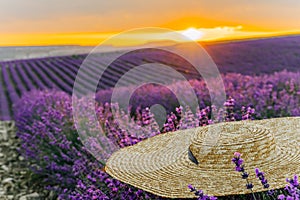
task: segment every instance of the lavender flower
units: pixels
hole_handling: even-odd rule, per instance
[[[277,199],[282,200],[286,199],[285,198],[285,195],[283,194],[279,195],[278,195]]]
[[[199,197],[198,198],[198,200],[216,200],[217,198],[217,197],[205,195],[202,190],[198,190],[190,184],[189,183],[188,187],[190,190],[190,192],[194,192],[195,196]]]
[[[89,137],[85,148],[80,140],[73,122],[71,100],[70,96],[62,92],[50,91],[42,92],[36,91],[25,96],[21,99],[20,104],[16,104],[16,122],[18,129],[18,135],[22,142],[20,151],[27,160],[32,164],[31,168],[34,173],[39,176],[46,189],[54,191],[58,193],[60,199],[159,199],[159,197],[122,183],[109,176],[103,169],[103,163],[97,161],[87,150],[89,146],[96,151],[104,152],[102,148],[96,141],[101,141],[101,137]],[[124,112],[118,110],[117,105],[109,104],[96,104],[96,113],[100,124],[105,131],[105,135],[119,147],[126,147],[137,143],[146,138],[160,133],[157,125],[154,120],[149,108],[141,109],[137,114],[132,117]],[[214,108],[204,106],[196,112],[196,116],[186,107],[181,107],[176,110],[176,114],[170,112],[163,132],[173,131],[181,129],[207,125],[213,122],[209,118],[210,110]],[[255,111],[248,108],[242,108],[248,116],[236,117],[238,113],[234,113],[234,109],[239,105],[235,98],[229,98],[226,104],[228,119],[248,119]],[[248,182],[249,174],[245,171],[244,162],[240,153],[236,152],[232,161],[235,165],[235,170],[241,173],[241,177],[247,181],[246,187],[252,191],[253,184]],[[289,196],[278,196],[278,198],[289,199],[295,199],[299,197],[299,185],[298,178],[296,175],[291,179],[287,179],[288,184],[285,188]],[[269,184],[263,173],[257,169],[256,174],[265,188],[269,188]],[[201,199],[217,199],[214,197],[210,197],[206,195],[201,191],[189,186],[190,189]],[[96,131],[95,127],[91,127],[89,123],[89,116],[85,119],[80,119],[87,128],[87,137],[89,131]],[[276,95],[273,96],[274,86],[260,92],[272,93],[271,97],[274,105]],[[87,102],[81,101],[80,106],[84,109],[89,109],[91,105]],[[110,149],[107,153],[102,155],[105,157],[109,156],[112,151]],[[256,105],[270,106],[268,102]],[[112,109],[115,109],[117,117],[112,115]],[[293,102],[291,97],[285,97],[288,101]],[[274,195],[274,191],[270,190],[268,193]],[[128,129],[122,128],[125,123]],[[259,107],[258,110],[263,110],[264,107]]]
[[[206,108],[202,109],[197,112],[197,116],[199,121],[199,126],[205,126],[211,124],[212,124],[212,122],[209,118],[210,107],[207,106]]]
[[[224,105],[226,109],[225,117],[225,121],[236,121],[235,115],[234,112],[235,103],[235,99],[234,99],[230,96],[224,104]]]
[[[269,188],[269,185],[267,180],[264,175],[264,172],[260,171],[257,167],[255,170],[256,176],[261,182],[264,188]]]
[[[296,175],[294,175],[294,177],[290,179],[287,178],[286,181],[287,183],[288,181],[289,185],[286,185],[285,189],[289,194],[290,197],[293,197],[293,199],[300,199],[300,190],[298,188],[299,184],[298,180],[298,176]],[[288,199],[288,195],[286,198]]]
[[[236,165],[235,167],[235,171],[240,172],[244,172],[244,168],[243,164],[244,160],[241,158],[241,154],[239,152],[235,152],[234,155],[234,159],[233,157],[232,162]]]
[[[242,112],[242,120],[249,120],[253,119],[253,116],[255,112],[255,109],[250,107],[250,106],[246,108],[245,106],[242,106],[241,110]]]
[[[244,161],[241,157],[241,153],[237,152],[235,152],[234,155],[233,159],[232,157],[232,162],[236,165],[235,167],[235,171],[240,172],[241,172],[242,179],[245,179],[247,183],[246,184],[246,188],[250,190],[251,190],[252,195],[254,199],[256,199],[252,189],[254,185],[250,182],[248,181],[248,177],[249,175],[246,171],[245,173],[244,164],[243,166]]]
[[[95,199],[156,199],[157,197],[146,192],[137,189],[111,178],[108,174],[103,171],[103,163],[98,161],[87,151],[87,147],[103,153],[112,153],[102,151],[103,149],[97,140],[101,142],[101,136],[92,137],[87,134],[87,146],[83,146],[80,140],[73,122],[71,100],[70,96],[62,92],[50,91],[42,92],[36,91],[24,96],[16,107],[18,109],[16,113],[16,124],[18,128],[18,135],[22,142],[20,153],[28,160],[31,165],[31,169],[41,180],[41,184],[44,183],[45,189],[54,191],[59,194],[59,199],[82,199],[86,200]],[[143,135],[136,136],[126,130],[121,129],[116,121],[112,118],[111,105],[106,104],[104,105],[97,105],[96,111],[100,123],[107,131],[107,136],[118,145],[121,147],[135,144],[145,138]],[[95,131],[95,127],[91,126],[88,120],[89,116],[85,117],[80,124],[81,128],[85,128],[87,133]],[[147,117],[149,111],[145,109],[143,121],[145,126],[153,128],[152,124],[151,116]],[[90,103],[80,99],[79,104],[82,109],[90,109]],[[130,123],[131,126],[138,128],[138,123]],[[106,150],[110,148],[106,147]]]
[[[253,186],[253,184],[251,183],[247,183],[246,186],[247,189],[252,190]]]

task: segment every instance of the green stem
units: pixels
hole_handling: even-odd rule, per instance
[[[251,190],[252,195],[254,199],[255,200],[256,200],[254,193],[251,187],[250,191]],[[246,178],[247,184],[249,184],[248,178]]]
[[[272,199],[275,200],[276,200],[274,196],[272,195],[271,194]]]

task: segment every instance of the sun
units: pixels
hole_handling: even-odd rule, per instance
[[[182,34],[187,38],[190,40],[196,41],[202,38],[203,34],[203,32],[198,30],[195,28],[189,28],[183,31],[181,31],[181,35]]]

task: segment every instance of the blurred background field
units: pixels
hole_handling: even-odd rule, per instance
[[[12,107],[25,92],[37,89],[56,89],[64,91],[71,95],[73,85],[78,71],[87,54],[91,47],[70,47],[10,47],[0,48],[9,55],[10,54],[23,58],[15,60],[6,58],[0,61],[1,70],[0,75],[1,102],[0,119],[5,120],[9,120],[13,119],[13,111]],[[279,37],[255,40],[249,40],[232,42],[206,43],[202,44],[217,65],[221,74],[233,73],[252,76],[256,75],[271,74],[285,70],[289,72],[295,72],[299,71],[300,56],[300,36],[291,36],[289,37]],[[165,58],[165,56],[154,52],[146,55],[141,52],[132,56],[125,56],[120,60],[112,64],[103,75],[98,86],[98,90],[108,89],[114,86],[120,77],[135,66],[143,64],[156,62],[168,65],[168,59],[172,60],[172,57]],[[87,76],[81,83],[87,88],[91,87],[91,81],[99,78],[94,72],[98,65],[103,65],[102,59],[106,59],[112,54],[114,54],[113,47],[108,49],[104,49],[100,56],[90,64],[90,68],[84,69]],[[179,60],[175,66],[172,66],[185,76],[188,80],[201,79],[197,71],[188,63],[183,60]],[[174,48],[184,48],[184,43],[179,46],[174,46]],[[106,99],[103,96],[99,99]],[[29,59],[28,57],[38,57]],[[82,54],[73,54],[78,52]],[[82,91],[83,95],[86,92]]]

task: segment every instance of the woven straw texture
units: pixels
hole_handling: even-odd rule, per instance
[[[254,169],[257,167],[264,172],[272,189],[282,188],[286,185],[285,178],[290,177],[300,172],[300,117],[287,117],[285,118],[277,118],[262,120],[221,123],[199,128],[184,130],[162,134],[145,140],[133,146],[124,148],[114,153],[107,162],[105,169],[108,174],[119,180],[144,190],[160,196],[172,198],[191,198],[196,197],[189,190],[187,186],[191,184],[197,188],[202,190],[209,195],[220,196],[238,194],[245,194],[251,192],[245,188],[246,181],[242,179],[240,173],[233,170],[235,166],[231,161],[235,151],[242,153],[242,157],[245,161],[245,170],[250,173],[249,179],[254,185],[254,192],[264,191],[265,190],[255,175]],[[199,162],[198,166],[188,158],[188,148]]]

